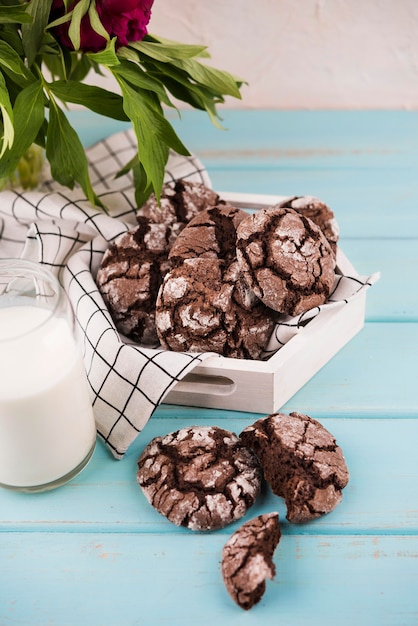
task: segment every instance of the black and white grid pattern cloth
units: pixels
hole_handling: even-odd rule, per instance
[[[114,175],[135,154],[136,146],[131,130],[114,135],[87,150],[92,182],[96,192],[108,209],[108,214],[91,206],[80,189],[69,191],[47,177],[41,191],[4,191],[0,193],[0,258],[21,257],[45,264],[60,278],[74,309],[84,348],[84,361],[94,398],[94,407],[98,434],[106,443],[116,458],[121,458],[172,386],[205,357],[198,354],[189,355],[150,349],[125,344],[118,334],[94,280],[104,252],[110,242],[123,232],[137,226],[133,184],[129,175],[114,180]],[[181,178],[211,185],[209,177],[199,160],[193,156],[187,158],[172,153],[169,158],[164,181],[169,182]]]
[[[105,250],[110,242],[123,232],[137,226],[133,184],[130,175],[114,178],[115,173],[131,159],[137,149],[133,132],[129,130],[114,135],[87,150],[93,188],[107,208],[107,213],[92,207],[80,189],[70,190],[62,187],[47,176],[41,191],[25,191],[9,190],[0,192],[0,258],[26,258],[45,264],[58,276],[73,306],[84,349],[84,361],[94,400],[94,407],[98,435],[105,441],[115,458],[121,458],[173,386],[210,354],[187,354],[147,348],[127,343],[119,336],[95,283],[95,277]],[[267,349],[266,358],[276,351],[302,328],[308,319],[320,314],[323,308],[342,305],[376,280],[375,275],[370,277],[337,277],[334,291],[330,302],[296,318],[283,318],[276,328]],[[193,156],[187,158],[172,153],[166,168],[165,182],[171,182],[181,178],[211,185],[208,175],[199,160]]]

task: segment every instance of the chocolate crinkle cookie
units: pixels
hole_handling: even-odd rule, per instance
[[[329,206],[316,197],[310,196],[295,196],[284,201],[275,206],[278,208],[290,208],[310,219],[320,228],[328,241],[335,255],[339,238],[339,228],[334,213]]]
[[[168,256],[175,234],[171,225],[151,223],[147,218],[141,217],[138,221],[138,227],[119,235],[110,245],[104,255],[96,277],[96,282],[117,328],[121,333],[135,341],[147,345],[159,344],[155,326],[155,305],[158,292],[163,279],[170,267]]]
[[[248,610],[258,603],[264,594],[266,587],[266,579],[273,579],[276,571],[273,561],[274,552],[280,540],[281,535],[278,513],[273,512],[259,516],[242,525],[229,539],[224,546],[222,554],[221,571],[226,588],[230,596],[241,608]]]
[[[244,429],[240,436],[243,442],[254,450],[258,457],[266,479],[275,494],[285,499],[287,510],[287,519],[294,523],[304,523],[330,512],[339,504],[342,498],[342,490],[348,483],[349,475],[343,454],[334,437],[316,420],[307,415],[295,412],[289,414],[275,413],[258,420],[252,425]]]
[[[247,217],[247,213],[240,209],[227,204],[221,204],[203,210],[191,220],[178,236],[170,251],[169,257],[173,265],[179,265],[185,260],[191,258],[211,258],[232,261],[236,255],[236,229],[240,222]]]
[[[165,277],[157,298],[155,319],[158,336],[163,348],[176,351],[203,352],[215,352],[227,357],[255,359],[259,358],[273,330],[275,324],[273,312],[257,299],[242,279],[236,259],[229,263],[220,260],[204,258],[192,258],[186,260],[179,266],[172,269]]]
[[[256,455],[243,444],[236,434],[218,427],[207,427],[193,426],[153,439],[145,448],[138,461],[137,480],[146,498],[155,509],[177,526],[184,526],[192,530],[205,531],[219,529],[241,518],[253,504],[259,493],[261,481],[261,471]]]
[[[215,352],[227,357],[257,359],[264,349],[274,328],[276,314],[262,303],[244,281],[236,259],[236,235],[238,225],[249,215],[240,209],[227,204],[221,204],[203,210],[191,220],[178,236],[169,253],[169,259],[174,268],[166,275],[158,295],[156,309],[156,328],[162,347],[176,351],[203,352]]]
[[[210,188],[201,183],[180,179],[173,183],[167,183],[163,185],[161,194],[160,203],[158,203],[155,193],[151,195],[138,212],[139,217],[144,216],[154,222],[159,223],[172,224],[177,223],[186,224],[196,215],[202,210],[219,203],[219,195]]]
[[[326,302],[334,283],[335,257],[327,240],[319,227],[311,220],[292,209],[270,207],[250,215],[237,226],[237,259],[245,280],[256,296],[269,307],[281,313],[294,316]]]

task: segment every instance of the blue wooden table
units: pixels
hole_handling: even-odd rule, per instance
[[[187,146],[204,161],[216,189],[286,195],[316,195],[329,204],[336,214],[341,229],[341,247],[360,274],[381,271],[381,280],[368,292],[365,328],[283,407],[284,411],[298,410],[312,415],[334,434],[344,451],[351,478],[338,509],[323,518],[299,527],[286,522],[284,504],[266,490],[244,519],[278,509],[283,535],[275,554],[277,573],[259,605],[245,613],[232,602],[224,588],[220,572],[221,549],[239,523],[214,533],[197,533],[173,526],[148,505],[135,481],[137,457],[151,438],[191,424],[216,424],[237,432],[260,416],[254,414],[164,405],[159,408],[121,462],[113,459],[100,441],[88,468],[74,481],[52,492],[32,495],[0,491],[0,625],[41,626],[219,625],[240,626],[246,624],[396,626],[418,624],[418,128],[418,112],[324,112],[223,111],[226,132],[214,129],[203,114],[187,111],[175,125]],[[87,146],[125,126],[77,111],[70,114]]]

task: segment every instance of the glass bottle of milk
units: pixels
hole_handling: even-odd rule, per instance
[[[54,488],[70,480],[82,470],[93,454],[96,442],[96,430],[90,391],[82,358],[80,346],[76,336],[74,315],[65,293],[52,273],[42,265],[27,260],[0,260],[0,486],[21,491],[41,491]]]

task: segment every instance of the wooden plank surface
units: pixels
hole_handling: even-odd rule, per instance
[[[283,535],[275,556],[277,577],[269,583],[261,604],[245,613],[229,599],[220,576],[220,556],[223,544],[240,522],[214,533],[197,533],[173,526],[149,506],[136,483],[136,460],[150,438],[193,424],[217,424],[238,433],[259,414],[161,405],[122,461],[115,461],[100,441],[87,470],[66,486],[48,493],[31,495],[0,491],[0,625],[117,626],[165,624],[241,626],[248,624],[396,626],[418,624],[418,465],[416,447],[418,436],[418,242],[418,112],[398,111],[316,112],[224,111],[225,131],[215,130],[204,115],[191,111],[172,121],[186,145],[202,159],[217,190],[293,195],[316,194],[333,208],[340,226],[342,248],[360,274],[381,271],[381,278],[367,294],[366,324],[362,331],[283,407],[283,411],[300,410],[320,420],[336,437],[345,454],[351,477],[342,502],[333,513],[299,527],[286,522],[284,502],[265,489],[244,520],[265,511],[279,510]],[[76,110],[70,114],[86,146],[128,126]]]
[[[2,530],[31,532],[41,530],[75,532],[130,532],[170,534],[192,534],[188,530],[174,526],[152,508],[146,501],[136,482],[136,461],[145,445],[154,437],[194,424],[218,425],[238,433],[259,416],[245,413],[168,406],[160,408],[129,450],[124,460],[116,461],[110,458],[108,450],[100,443],[89,466],[81,475],[61,489],[36,495],[5,492],[1,494],[0,522]],[[343,493],[343,502],[330,514],[303,526],[290,525],[284,519],[286,510],[282,499],[274,496],[267,487],[249,513],[249,517],[273,510],[279,510],[283,521],[283,532],[287,534],[369,533],[381,531],[385,534],[404,533],[418,533],[418,501],[416,495],[416,442],[418,438],[418,419],[368,419],[352,417],[348,419],[330,419],[311,412],[335,436],[344,453],[350,473],[350,481]],[[229,535],[240,523],[222,530],[220,534]]]
[[[170,115],[173,125],[188,148],[200,157],[210,174],[214,188],[221,190],[290,195],[316,195],[329,204],[336,212],[344,237],[418,237],[418,226],[416,212],[418,189],[416,170],[418,159],[418,111],[300,111],[296,112],[254,111],[224,111],[224,131],[215,130],[204,114],[194,111],[183,112],[180,121],[174,113]],[[79,129],[85,144],[89,145],[110,133],[126,128],[126,124],[110,120],[105,126],[99,118],[77,111],[69,115]]]
[[[416,238],[376,238],[372,239],[342,237],[341,245],[349,258],[355,259],[356,270],[361,274],[368,273],[374,268],[381,273],[380,281],[369,292],[367,296],[366,320],[372,322],[418,322],[418,246]]]
[[[81,533],[13,533],[6,545],[0,544],[2,576],[0,617],[2,626],[13,624],[43,626],[49,624],[102,626],[110,624],[193,626],[200,624],[223,624],[231,626],[274,624],[297,626],[316,624],[331,626],[373,625],[386,626],[417,624],[418,618],[416,592],[418,581],[418,537],[366,536],[351,535],[343,536],[283,536],[275,553],[277,573],[275,581],[268,581],[265,595],[257,608],[245,613],[232,602],[224,587],[220,572],[220,557],[225,538],[222,534],[200,535],[155,535],[98,533],[93,535]]]

